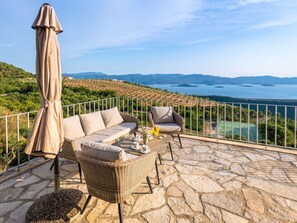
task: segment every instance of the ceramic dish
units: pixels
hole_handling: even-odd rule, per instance
[[[140,150],[142,147],[139,145],[137,148],[135,145],[131,145],[130,148],[134,150]]]
[[[145,154],[151,151],[150,149],[143,150],[143,148],[139,150],[139,152]]]

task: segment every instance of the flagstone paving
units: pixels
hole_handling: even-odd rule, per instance
[[[165,155],[163,165],[159,166],[161,177],[161,184],[156,186],[155,172],[150,175],[153,183],[154,194],[147,193],[149,189],[145,182],[124,202],[124,210],[125,222],[132,223],[150,222],[155,223],[206,223],[211,222],[244,223],[252,222],[271,223],[297,222],[297,156],[278,152],[261,150],[189,139],[182,139],[184,148],[180,149],[176,144],[173,149],[175,161],[171,161],[169,153]],[[32,203],[41,196],[54,190],[53,173],[49,169],[51,161],[41,166],[0,184],[0,222],[24,222],[26,212]],[[86,222],[111,223],[118,222],[117,205],[93,198],[84,214],[77,217],[73,222]],[[87,189],[85,183],[80,183],[76,164],[62,159],[61,164],[61,188],[73,188],[81,190],[87,194]]]

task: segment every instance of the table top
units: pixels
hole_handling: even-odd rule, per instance
[[[158,153],[159,154],[165,154],[169,141],[170,143],[173,139],[173,138],[171,135],[163,134],[160,135],[164,138],[160,139],[158,139],[154,137],[152,140],[149,140],[148,145],[151,151],[154,151]],[[141,155],[140,151],[139,150],[131,149],[131,146],[134,145],[134,135],[131,135],[115,143],[114,145],[118,146],[125,150],[125,152],[135,155]],[[142,145],[142,142],[140,142],[140,145]]]

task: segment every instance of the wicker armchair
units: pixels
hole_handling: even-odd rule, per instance
[[[184,118],[177,113],[178,112],[173,111],[171,107],[151,107],[151,108],[148,113],[148,117],[151,127],[158,126],[160,127],[160,132],[172,135],[172,136],[177,135],[180,145],[181,149],[182,147],[182,143],[180,137],[180,133],[185,131],[185,122]],[[162,119],[163,114],[164,114],[164,110],[168,110],[166,116],[170,118],[169,116],[172,116],[172,122],[168,122],[167,120],[163,122]],[[160,117],[154,117],[153,113],[157,114],[160,110],[161,115],[160,113]]]
[[[76,155],[78,160],[81,165],[84,174],[89,195],[81,213],[83,213],[89,202],[92,197],[93,196],[106,201],[113,203],[118,203],[118,207],[119,215],[120,222],[123,222],[122,203],[124,201],[132,194],[142,181],[146,178],[151,194],[153,192],[148,175],[154,170],[155,164],[156,153],[154,152],[143,155],[136,158],[121,162],[110,162],[98,160],[89,157],[85,155],[82,151],[78,151]]]
[[[77,148],[81,147],[78,144],[82,143],[80,141],[72,140],[65,138],[64,139],[64,143],[62,148],[59,154],[59,157],[70,160],[74,162],[79,162],[77,161],[76,154]],[[137,131],[138,121],[139,120],[135,117],[124,113],[120,113],[125,123],[126,122],[132,122],[136,123],[136,128],[130,132],[128,133],[131,134]],[[78,167],[80,179],[81,183],[82,181],[82,174],[80,164],[78,163]],[[54,161],[50,169],[51,171],[54,165]],[[114,143],[114,141],[113,141],[109,142],[107,143],[110,144]]]

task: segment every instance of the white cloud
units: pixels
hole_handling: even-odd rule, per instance
[[[202,0],[165,0],[161,1],[157,0],[144,1],[132,0],[123,1],[117,0],[109,0],[111,1],[100,2],[100,4],[95,1],[91,4],[77,3],[77,10],[72,13],[78,16],[81,10],[88,11],[88,17],[73,17],[68,20],[66,18],[62,25],[66,31],[62,35],[67,36],[65,39],[69,39],[69,36],[73,36],[72,41],[64,43],[64,47],[69,51],[68,55],[73,55],[91,50],[110,47],[134,46],[145,41],[149,41],[160,38],[169,32],[174,32],[191,22],[196,18],[195,13],[201,9],[201,4]],[[75,26],[72,24],[78,24]],[[62,42],[63,38],[61,35]]]
[[[240,5],[244,6],[250,4],[266,3],[278,1],[276,0],[241,0],[237,3]]]
[[[194,45],[201,44],[209,42],[211,42],[221,39],[220,37],[211,37],[207,38],[203,38],[195,40],[190,41],[186,41],[180,44],[182,46],[189,46]]]
[[[275,20],[269,21],[259,24],[256,25],[252,28],[257,29],[261,29],[273,27],[284,26],[288,25],[295,24],[297,23],[297,19],[294,19],[290,20]]]

